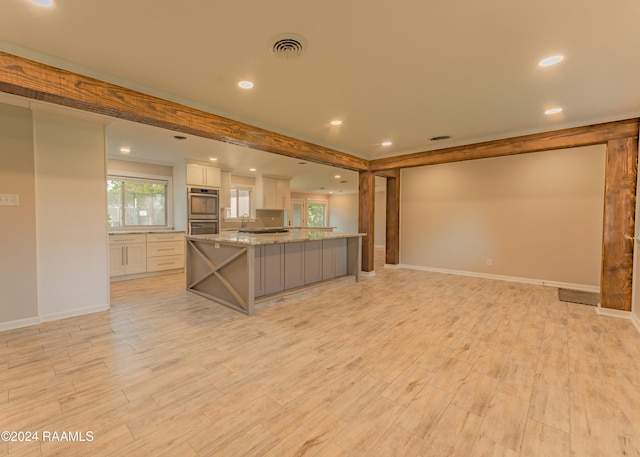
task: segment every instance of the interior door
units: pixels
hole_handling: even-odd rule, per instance
[[[291,199],[291,205],[292,217],[291,226],[297,227],[301,227],[306,226],[306,220],[305,199]]]

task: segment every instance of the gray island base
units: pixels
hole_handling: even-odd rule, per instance
[[[361,265],[361,234],[301,230],[286,233],[252,234],[229,232],[218,235],[197,235],[187,236],[186,269],[186,286],[188,290],[235,310],[252,315],[255,307],[256,299],[266,299],[287,291],[303,290],[338,278],[352,276],[359,282]]]

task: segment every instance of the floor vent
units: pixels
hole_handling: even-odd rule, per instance
[[[581,291],[559,288],[558,291],[558,297],[560,301],[576,303],[588,305],[593,306],[597,306],[599,301],[599,294],[593,292]]]

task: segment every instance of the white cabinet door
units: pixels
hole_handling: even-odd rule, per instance
[[[219,168],[215,167],[204,166],[204,181],[206,186],[211,187],[221,187],[221,172]]]
[[[131,244],[125,245],[125,270],[126,274],[146,273],[146,266],[147,262],[146,253],[146,243],[137,243],[135,244]]]
[[[219,204],[221,208],[229,208],[231,205],[231,174],[228,172],[221,172],[221,182],[219,198]]]
[[[277,209],[276,198],[276,179],[272,178],[263,177],[263,209]]]
[[[220,187],[221,183],[220,168],[191,163],[187,163],[187,184],[190,185],[212,187]]]
[[[124,253],[125,245],[109,245],[109,276],[120,276],[125,274]]]
[[[187,184],[189,185],[204,186],[204,174],[202,165],[188,163],[186,168],[187,170]]]
[[[278,179],[276,182],[276,202],[277,208],[282,209],[289,209],[290,201],[290,180],[282,180]]]
[[[290,197],[290,180],[263,177],[263,208],[268,209],[289,209]]]

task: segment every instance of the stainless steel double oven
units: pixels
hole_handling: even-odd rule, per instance
[[[187,191],[188,205],[188,229],[190,235],[219,234],[219,189],[196,187],[188,187]]]

